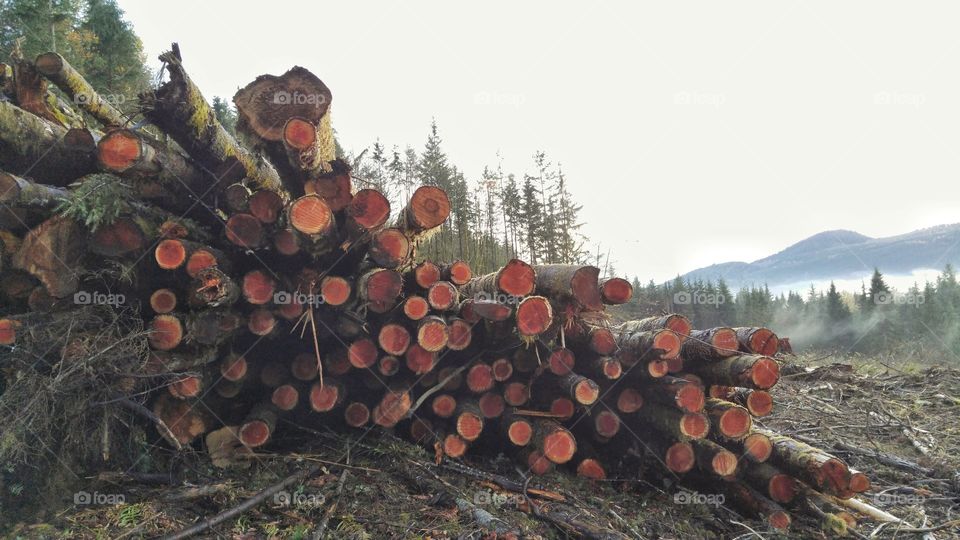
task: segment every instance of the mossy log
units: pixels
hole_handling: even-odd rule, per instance
[[[242,147],[218,121],[214,112],[199,90],[187,74],[177,53],[171,51],[159,55],[171,79],[155,91],[141,94],[140,101],[148,120],[170,136],[202,167],[209,171],[217,180],[218,189],[224,189],[229,185],[245,179],[245,183],[257,189],[267,189],[285,195],[278,173],[270,164]]]
[[[80,108],[92,116],[103,125],[109,127],[118,127],[124,125],[125,121],[124,115],[108,101],[103,99],[93,88],[80,73],[73,68],[61,55],[55,52],[47,52],[38,56],[35,62],[36,69],[59,88]]]
[[[0,100],[0,168],[11,173],[41,180],[43,183],[60,187],[96,170],[95,153],[96,143],[84,129],[69,130],[55,123],[36,116],[8,102]]]

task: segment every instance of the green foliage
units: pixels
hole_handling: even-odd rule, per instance
[[[115,176],[108,174],[92,174],[81,178],[79,186],[72,192],[70,197],[60,202],[56,211],[85,225],[92,231],[96,231],[99,227],[114,222],[127,208],[127,202],[131,196],[130,188]]]
[[[237,115],[236,111],[228,100],[225,100],[218,96],[214,96],[211,107],[218,121],[231,135],[236,136],[236,129]]]
[[[150,71],[146,67],[142,43],[114,0],[0,0],[0,53],[5,58],[19,40],[24,58],[31,59],[44,52],[53,51],[60,53],[72,65],[99,91],[102,97],[123,111],[132,113],[137,107],[137,94],[150,86]]]

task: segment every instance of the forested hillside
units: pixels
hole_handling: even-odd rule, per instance
[[[948,264],[935,281],[916,285],[905,291],[895,290],[886,283],[881,272],[876,269],[869,283],[864,283],[860,292],[852,294],[839,291],[833,284],[825,291],[812,288],[804,292],[790,292],[775,297],[767,287],[750,287],[733,292],[725,281],[687,280],[679,277],[661,286],[650,281],[646,286],[634,277],[634,299],[628,304],[617,308],[623,318],[634,318],[664,312],[676,312],[691,318],[697,327],[728,326],[769,326],[792,338],[794,347],[832,347],[847,351],[871,353],[900,350],[922,356],[932,352],[947,353],[953,359],[960,351],[960,292],[955,269]]]

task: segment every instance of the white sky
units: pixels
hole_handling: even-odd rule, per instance
[[[333,91],[333,121],[343,145],[358,151],[379,137],[387,144],[423,146],[431,117],[437,118],[450,160],[474,179],[502,153],[505,170],[523,174],[537,148],[562,163],[576,198],[584,204],[585,234],[611,252],[618,272],[658,281],[715,262],[758,259],[819,231],[842,228],[883,237],[938,224],[960,222],[960,35],[956,31],[960,10],[958,2],[801,1],[793,2],[486,1],[473,3],[441,1],[326,2],[185,0],[119,0],[155,67],[157,54],[179,41],[187,70],[207,95],[228,97],[260,73],[278,73],[302,64],[322,78]]]

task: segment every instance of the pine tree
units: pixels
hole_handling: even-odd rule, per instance
[[[525,174],[519,213],[519,228],[522,232],[524,246],[532,264],[536,264],[541,261],[543,236],[542,231],[544,227],[542,202],[539,191],[534,183],[535,178]]]
[[[125,111],[134,110],[137,106],[135,97],[150,84],[150,74],[145,65],[145,57],[142,43],[133,30],[131,24],[123,19],[123,12],[117,5],[115,0],[88,0],[84,18],[80,25],[80,30],[96,37],[95,41],[90,45],[88,58],[78,67],[90,83],[108,99]]]
[[[223,99],[218,96],[214,96],[211,106],[217,119],[230,134],[236,135],[235,128],[237,119],[237,115],[235,110],[232,106],[229,101]]]

